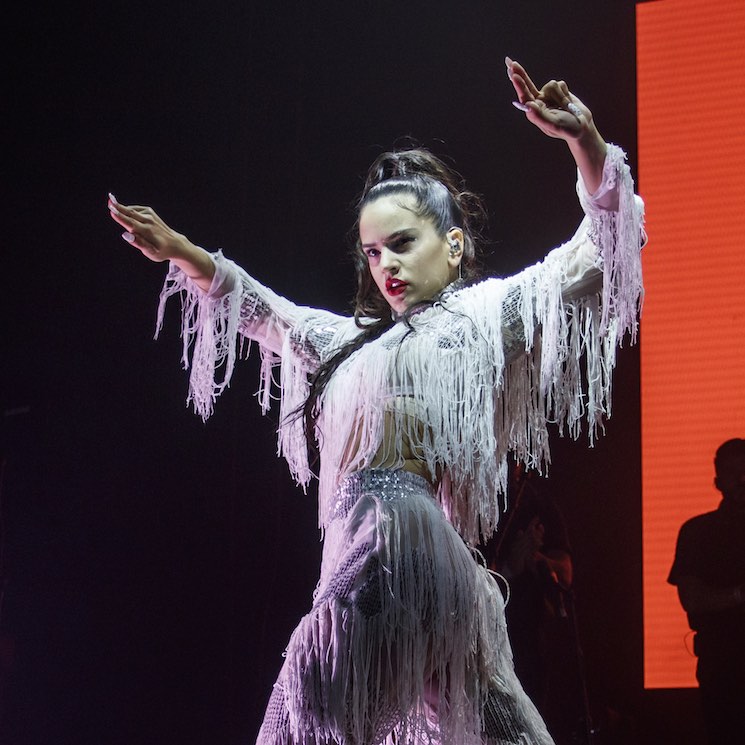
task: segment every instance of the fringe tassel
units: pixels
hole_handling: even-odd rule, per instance
[[[174,294],[181,294],[181,337],[183,341],[182,362],[184,369],[191,367],[187,404],[192,403],[195,411],[205,421],[212,413],[216,399],[230,383],[237,354],[247,354],[251,346],[241,338],[240,344],[236,342],[241,314],[242,297],[241,288],[237,287],[221,297],[206,297],[188,277],[175,266],[171,265],[159,300],[155,336],[156,340],[162,328],[166,301]],[[218,380],[218,370],[223,367],[222,380]],[[193,349],[190,366],[189,351],[193,342]],[[218,252],[215,260],[220,261],[222,255]]]
[[[397,742],[446,742],[481,745],[481,714],[490,680],[497,676],[494,650],[506,644],[506,631],[498,622],[502,609],[501,595],[485,571],[478,569],[468,551],[427,494],[399,501],[392,509],[379,502],[376,523],[378,533],[374,550],[380,562],[378,585],[372,595],[383,600],[379,612],[366,618],[358,609],[334,598],[315,604],[312,612],[302,620],[289,643],[283,685],[289,702],[293,742],[304,745],[328,741],[377,744],[395,727]],[[324,553],[338,561],[333,524],[328,531]],[[426,700],[442,702],[438,726],[430,720]]]

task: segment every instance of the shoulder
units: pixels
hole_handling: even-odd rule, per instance
[[[501,299],[508,293],[511,287],[509,280],[500,277],[488,276],[473,281],[460,287],[445,290],[435,305],[450,309],[456,309],[465,308],[488,300]]]
[[[679,544],[683,543],[692,544],[706,537],[711,533],[717,530],[721,522],[721,516],[718,510],[715,510],[695,516],[685,521],[682,525],[679,532]]]
[[[721,520],[721,515],[719,510],[714,510],[697,515],[690,518],[684,522],[681,529],[692,530],[716,524]]]

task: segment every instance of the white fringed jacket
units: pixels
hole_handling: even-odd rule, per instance
[[[488,535],[499,520],[499,496],[505,489],[507,453],[511,451],[529,466],[540,468],[549,460],[547,422],[556,422],[576,438],[583,418],[588,422],[590,442],[611,408],[611,378],[617,346],[628,333],[634,342],[643,292],[640,253],[643,213],[622,149],[609,144],[600,189],[590,196],[579,177],[577,191],[586,216],[574,236],[539,263],[507,278],[491,278],[461,289],[446,288],[433,306],[411,316],[410,327],[400,322],[355,353],[336,370],[323,394],[318,422],[321,453],[319,480],[319,520],[325,526],[336,486],[345,475],[367,467],[384,442],[383,428],[395,427],[387,462],[402,463],[401,443],[406,442],[425,462],[430,474],[442,474],[437,495],[449,520],[467,541],[478,541],[480,531]],[[275,381],[280,389],[279,449],[299,484],[306,486],[312,477],[301,418],[290,416],[308,396],[308,375],[360,331],[351,318],[293,304],[263,286],[219,252],[214,255],[217,272],[209,293],[203,293],[173,265],[162,293],[158,316],[159,331],[167,297],[182,292],[183,363],[189,367],[188,352],[193,342],[189,399],[204,418],[210,415],[216,397],[228,385],[243,336],[258,342],[262,356],[260,395],[263,411],[269,407]]]

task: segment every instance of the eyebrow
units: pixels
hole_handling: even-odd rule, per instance
[[[415,228],[404,228],[393,233],[387,236],[383,242],[388,242],[404,235],[408,233],[414,232]],[[361,248],[375,247],[378,243],[361,243]]]

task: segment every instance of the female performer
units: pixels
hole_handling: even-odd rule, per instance
[[[514,674],[501,594],[488,572],[474,561],[467,545],[490,533],[497,523],[509,451],[531,469],[547,462],[547,421],[559,421],[576,436],[583,416],[591,433],[610,407],[610,379],[617,344],[627,332],[634,339],[642,290],[639,252],[642,212],[622,150],[602,140],[590,112],[563,82],[552,81],[538,90],[522,66],[507,58],[507,71],[517,93],[516,106],[546,134],[566,141],[579,168],[578,193],[586,215],[573,238],[539,263],[510,278],[476,281],[476,202],[444,164],[425,150],[385,153],[372,165],[359,203],[357,257],[358,288],[354,319],[298,306],[275,294],[219,253],[210,254],[167,226],[151,209],[108,201],[112,216],[126,231],[122,236],[152,261],[171,261],[159,309],[159,327],[166,298],[181,293],[185,355],[193,340],[189,396],[203,418],[230,379],[241,335],[259,342],[262,356],[260,395],[264,410],[269,406],[274,367],[279,367],[280,409],[279,446],[298,482],[306,486],[312,476],[307,446],[319,448],[319,520],[325,535],[321,573],[311,609],[293,633],[257,739],[261,745],[375,745],[379,743],[551,743],[550,736]],[[579,364],[585,357],[586,385]]]

